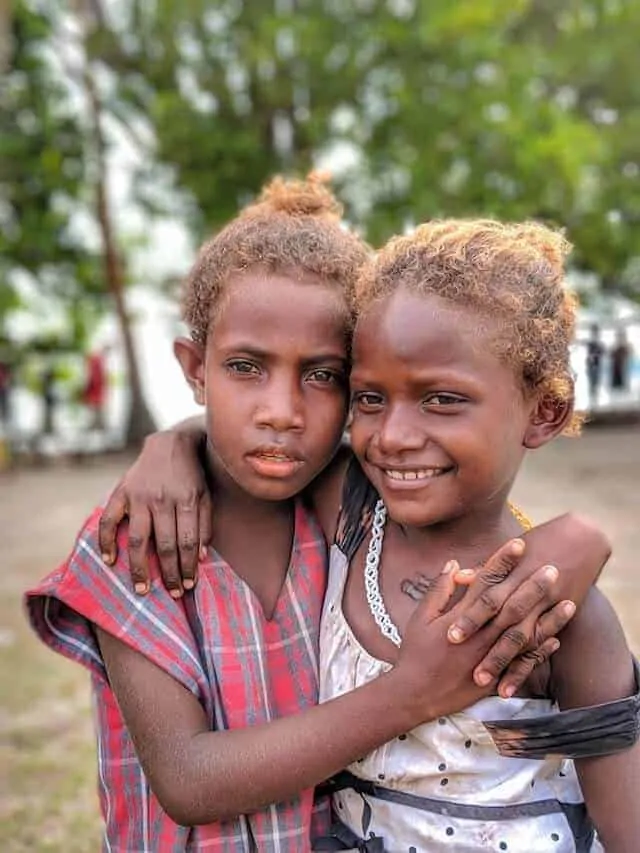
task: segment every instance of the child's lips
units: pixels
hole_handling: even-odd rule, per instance
[[[264,450],[252,453],[247,457],[249,462],[256,472],[261,476],[276,479],[286,479],[292,476],[304,465],[304,461],[296,456],[285,453],[279,450]]]
[[[431,466],[397,467],[378,465],[377,467],[382,476],[386,488],[394,490],[417,489],[427,487],[435,481],[454,470],[452,466]]]

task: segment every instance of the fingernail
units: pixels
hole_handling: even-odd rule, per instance
[[[458,573],[457,571],[458,576],[469,577],[473,576],[476,573],[474,569],[459,569]]]
[[[483,687],[489,685],[492,680],[492,676],[487,672],[482,671],[475,676],[475,680],[478,685]]]
[[[556,581],[559,575],[558,569],[554,566],[545,566],[544,573],[546,578],[552,581]]]
[[[445,565],[442,571],[442,575],[447,575],[459,568],[459,563],[455,560],[449,560]]]
[[[559,640],[556,637],[550,644],[550,653],[553,654],[559,649],[561,644]]]
[[[512,698],[516,691],[516,686],[510,685],[505,687],[501,690],[501,694],[503,698],[508,699]]]
[[[193,580],[189,578],[183,580],[183,587],[185,590],[189,590],[193,589],[194,585],[195,585]]]
[[[178,599],[181,598],[182,594],[182,590],[180,589],[171,589],[169,592],[171,597],[174,599]]]
[[[101,557],[104,563],[110,565],[112,564],[114,558],[112,554],[106,552],[101,554]]]
[[[511,544],[511,552],[515,555],[519,555],[523,553],[525,549],[525,542],[521,539],[514,539]]]
[[[564,613],[568,616],[574,616],[576,609],[576,604],[572,601],[566,601],[563,605],[563,609]]]
[[[465,639],[465,635],[463,630],[458,626],[454,625],[449,628],[448,632],[448,636],[449,640],[455,643],[460,643]]]
[[[207,557],[207,549],[205,546],[201,546],[199,552],[199,559],[200,561],[204,561]]]
[[[137,582],[134,587],[136,594],[141,595],[145,595],[148,591],[148,584],[141,582]]]

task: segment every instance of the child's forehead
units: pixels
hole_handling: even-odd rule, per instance
[[[476,310],[470,305],[443,299],[434,294],[416,294],[410,291],[401,291],[378,301],[360,316],[356,324],[353,346],[354,365],[358,366],[387,358],[416,363],[419,367],[454,363],[476,362],[480,355],[484,361],[499,361],[498,352],[506,331],[502,322],[486,313]]]
[[[448,334],[452,331],[489,333],[495,331],[499,324],[497,320],[473,305],[464,301],[457,302],[428,292],[418,293],[408,289],[402,288],[373,303],[358,316],[356,326],[356,334],[359,339],[382,335],[386,341],[393,342],[400,348],[409,341],[421,340],[441,331]]]
[[[330,342],[338,340],[343,348],[348,327],[348,314],[344,297],[339,288],[320,279],[281,273],[252,272],[233,277],[229,282],[211,324],[212,338],[218,342],[240,336],[269,338],[273,345],[280,339],[284,342],[325,339]]]
[[[336,322],[342,322],[346,300],[343,290],[331,281],[303,271],[268,271],[257,269],[232,275],[225,284],[216,315],[220,316],[232,312],[235,317],[255,315],[256,319],[263,317],[285,317],[293,319],[296,315],[311,316],[317,315],[321,319],[324,315],[335,316]]]

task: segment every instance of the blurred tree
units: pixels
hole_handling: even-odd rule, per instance
[[[640,123],[640,78],[635,72],[640,13],[638,0],[295,0],[120,0],[108,4],[95,0],[61,0],[55,6],[85,17],[85,72],[81,78],[90,103],[89,122],[78,137],[89,143],[98,172],[80,174],[96,188],[109,292],[121,295],[125,274],[121,250],[115,240],[106,195],[104,119],[117,120],[141,153],[136,195],[150,212],[183,213],[198,240],[229,217],[276,171],[303,171],[330,158],[350,215],[375,243],[407,224],[436,216],[480,214],[512,218],[537,217],[567,226],[580,266],[597,272],[606,286],[617,285],[625,269],[631,287],[640,238],[640,168],[637,140]],[[57,122],[64,99],[48,79],[43,96]],[[168,167],[176,190],[168,205],[157,188]],[[22,134],[13,130],[8,136],[19,159]],[[3,133],[0,156],[7,150]],[[123,308],[120,321],[129,328]]]
[[[580,263],[611,282],[625,266],[638,244],[636,138],[638,123],[638,79],[633,70],[640,4],[631,0],[471,0],[272,0],[156,0],[126,0],[95,35],[93,53],[117,74],[117,93],[111,106],[133,126],[133,116],[142,116],[154,129],[157,147],[147,155],[139,176],[139,195],[153,210],[158,201],[154,189],[157,161],[171,164],[177,184],[196,202],[190,209],[191,227],[199,238],[226,219],[276,170],[304,170],[332,150],[350,213],[376,242],[407,223],[441,215],[484,214],[515,218],[535,216],[568,226]]]
[[[103,26],[104,16],[99,0],[71,0],[70,7],[73,12],[78,36],[78,65],[74,71],[85,97],[88,117],[87,152],[93,166],[89,179],[93,200],[93,208],[102,241],[103,279],[113,300],[120,327],[126,357],[130,402],[125,435],[127,445],[140,445],[147,435],[155,430],[155,425],[144,397],[130,318],[126,305],[124,292],[126,284],[125,262],[114,226],[109,197],[109,172],[107,154],[107,138],[104,127],[105,109],[101,92],[96,79],[90,39],[95,30]]]
[[[22,300],[15,284],[15,271],[25,273],[71,308],[76,302],[99,301],[100,287],[96,280],[95,257],[78,238],[70,223],[72,211],[80,204],[84,183],[82,129],[62,84],[53,78],[45,57],[50,44],[51,28],[43,17],[35,13],[23,2],[14,2],[10,29],[11,69],[0,88],[0,330],[9,313],[22,305]]]
[[[640,29],[640,4],[635,0],[593,0],[577,3],[540,0],[530,5],[514,36],[526,59],[532,52],[542,57],[545,50],[552,61],[539,62],[536,69],[542,96],[563,105],[565,111],[575,113],[591,125],[599,140],[600,156],[591,163],[579,187],[577,202],[565,221],[577,247],[576,260],[582,267],[598,273],[605,289],[619,289],[623,284],[630,293],[640,300],[640,278],[632,271],[637,265],[628,262],[640,256],[640,148],[637,143],[640,132],[640,76],[637,72],[638,36]]]
[[[137,444],[155,427],[143,397],[130,325],[124,302],[125,277],[122,257],[116,242],[108,203],[106,146],[100,92],[95,84],[90,56],[82,50],[82,41],[74,46],[57,32],[62,15],[76,14],[76,37],[92,29],[92,21],[83,17],[89,9],[80,2],[47,8],[45,13],[25,0],[15,0],[11,20],[11,66],[0,96],[0,323],[21,304],[14,277],[17,269],[31,275],[41,290],[50,294],[67,307],[69,344],[84,352],[92,329],[112,298],[119,318],[128,363],[130,404],[126,435],[128,444]],[[78,210],[94,215],[103,244],[99,252],[91,251],[73,219]],[[68,79],[53,70],[52,53]],[[79,102],[73,87],[85,95],[86,111]]]

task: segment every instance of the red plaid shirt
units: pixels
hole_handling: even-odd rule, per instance
[[[329,810],[325,801],[314,809],[312,790],[302,792],[296,799],[229,821],[195,827],[180,827],[167,816],[149,787],[106,676],[93,624],[121,639],[153,661],[198,697],[215,730],[241,728],[299,712],[317,703],[317,654],[319,623],[326,578],[326,547],[314,518],[298,502],[295,515],[295,534],[290,567],[272,619],[266,621],[261,606],[249,588],[216,553],[210,552],[209,562],[201,565],[196,590],[177,602],[166,593],[154,565],[151,593],[142,599],[133,593],[126,553],[126,535],[120,537],[118,565],[109,568],[102,562],[97,543],[98,508],[87,521],[68,560],[25,596],[31,624],[42,640],[54,650],[86,666],[91,672],[97,720],[100,803],[105,823],[104,850],[116,853],[176,853],[180,851],[259,851],[263,853],[302,853],[310,850],[310,835],[325,828]]]

